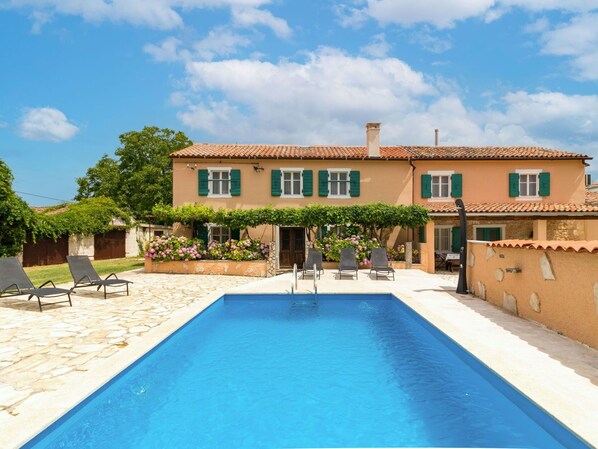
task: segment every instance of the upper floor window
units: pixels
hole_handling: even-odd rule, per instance
[[[230,196],[230,184],[231,180],[230,173],[230,169],[209,169],[209,196]]]
[[[282,196],[302,196],[302,169],[282,169]]]
[[[453,171],[430,171],[426,174],[422,174],[421,179],[421,194],[422,198],[427,198],[431,201],[446,201],[452,198],[457,198],[462,196],[462,175],[454,173]]]
[[[350,169],[339,169],[337,170],[328,170],[329,180],[329,197],[349,197],[350,191]]]
[[[233,169],[229,167],[208,167],[207,169],[198,169],[198,195],[203,196],[226,198],[241,195],[241,173],[240,169]]]
[[[449,198],[450,182],[450,175],[432,175],[432,198]]]
[[[550,173],[537,169],[521,169],[509,174],[509,196],[524,200],[539,200],[541,197],[550,195]]]

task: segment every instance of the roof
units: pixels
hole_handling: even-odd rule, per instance
[[[369,159],[366,146],[314,146],[304,147],[296,145],[235,144],[220,144],[196,143],[188,147],[172,153],[171,158],[230,158],[253,159]],[[508,159],[514,160],[533,159],[592,159],[586,155],[538,147],[476,147],[454,146],[380,146],[380,159],[405,160],[441,160],[445,159],[454,160],[485,160]]]
[[[487,246],[509,248],[543,249],[542,250],[550,249],[559,251],[578,252],[585,252],[594,253],[598,252],[598,240],[586,241],[555,241],[521,240],[503,240],[501,241],[489,242]]]
[[[598,192],[596,191],[586,191],[585,196],[586,204],[591,205],[598,205]]]
[[[511,202],[503,203],[491,202],[489,203],[465,203],[465,209],[467,214],[524,214],[528,215],[541,214],[556,215],[561,214],[566,215],[572,213],[587,213],[590,215],[598,215],[598,201],[596,204],[584,203],[559,203],[537,202]],[[454,202],[449,202],[445,203],[431,203],[424,205],[429,211],[431,215],[457,215],[457,210]]]

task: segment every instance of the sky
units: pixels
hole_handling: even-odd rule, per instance
[[[105,154],[114,155],[121,134],[153,126],[182,131],[194,142],[320,145],[364,145],[366,122],[382,122],[381,145],[434,145],[434,128],[439,128],[440,145],[540,146],[598,156],[598,0],[71,0],[0,0],[0,155],[16,176],[12,187],[31,205],[51,205],[76,196],[77,180]],[[592,161],[588,171],[598,178],[598,161]]]

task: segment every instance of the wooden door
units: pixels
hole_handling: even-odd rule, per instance
[[[122,230],[114,230],[101,235],[94,235],[94,260],[101,260],[119,258],[124,258],[126,255],[126,247],[125,243],[126,235],[126,231]]]
[[[68,254],[68,236],[64,236],[55,241],[49,238],[41,239],[34,243],[32,242],[27,242],[23,247],[23,266],[27,267],[31,266],[61,264],[66,262],[66,257]]]
[[[280,268],[287,268],[292,267],[296,262],[298,268],[302,268],[305,257],[305,232],[304,228],[296,227],[284,227],[280,229],[280,252],[279,250],[280,264]]]

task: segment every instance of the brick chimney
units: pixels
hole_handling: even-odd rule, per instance
[[[372,158],[376,158],[380,157],[380,123],[366,123],[366,141],[368,153],[368,157]]]

